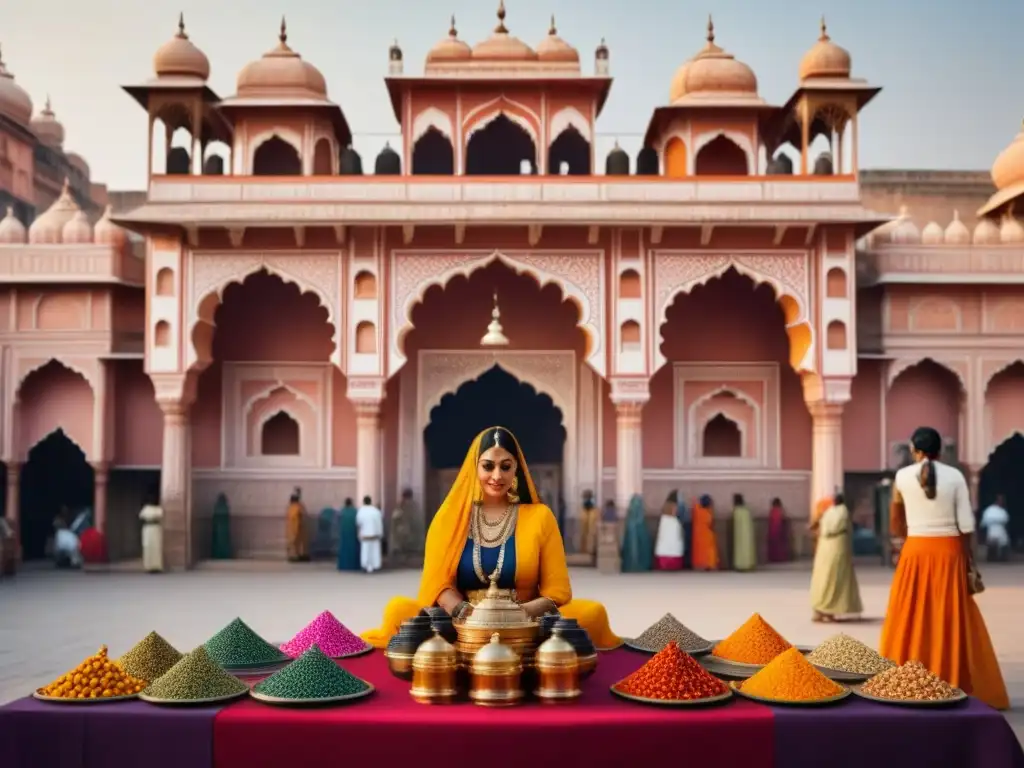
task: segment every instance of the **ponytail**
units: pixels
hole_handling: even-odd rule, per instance
[[[936,499],[937,489],[937,484],[936,471],[931,458],[926,458],[922,463],[919,475],[919,482],[927,498],[931,500]]]

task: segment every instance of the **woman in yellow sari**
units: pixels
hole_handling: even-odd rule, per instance
[[[364,633],[362,638],[377,648],[384,648],[403,622],[417,614],[422,608],[437,605],[455,617],[467,614],[482,597],[492,577],[497,579],[499,589],[508,590],[531,616],[538,617],[556,608],[565,618],[573,618],[588,631],[595,646],[603,651],[617,647],[623,642],[611,630],[605,608],[598,602],[573,599],[563,543],[553,511],[537,501],[539,497],[516,438],[505,428],[492,427],[479,434],[473,441],[456,480],[434,518],[427,533],[424,564],[418,598],[393,597],[386,606],[381,627]]]

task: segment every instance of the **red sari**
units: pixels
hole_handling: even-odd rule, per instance
[[[788,562],[791,558],[789,539],[789,528],[784,508],[780,505],[773,505],[770,510],[768,521],[768,561],[775,563]]]

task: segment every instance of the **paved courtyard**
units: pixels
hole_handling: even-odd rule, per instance
[[[180,574],[148,575],[137,573],[70,573],[47,570],[28,570],[13,580],[0,580],[0,704],[30,693],[106,643],[112,654],[121,654],[152,629],[159,632],[182,651],[193,648],[238,615],[269,640],[285,641],[319,612],[329,608],[350,628],[360,630],[375,624],[389,595],[415,593],[418,574],[406,570],[372,575],[341,574],[322,564],[295,566],[271,563],[226,563]],[[721,638],[757,610],[789,639],[797,644],[814,644],[837,630],[833,627],[811,623],[807,599],[809,567],[802,564],[752,573],[602,575],[586,568],[573,571],[574,591],[578,596],[600,599],[607,605],[615,630],[625,636],[639,633],[668,610],[705,637]],[[995,644],[1016,710],[1008,715],[1019,739],[1024,740],[1024,632],[1020,621],[1024,612],[1024,563],[984,569],[988,590],[978,599]],[[858,567],[867,620],[843,625],[843,631],[876,646],[892,571],[873,565]]]

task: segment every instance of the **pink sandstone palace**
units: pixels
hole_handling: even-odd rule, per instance
[[[138,556],[138,507],[148,486],[160,488],[169,561],[178,568],[209,556],[211,511],[219,493],[229,498],[233,541],[239,557],[284,557],[284,508],[292,488],[300,485],[310,514],[368,494],[389,510],[407,487],[430,516],[475,431],[498,421],[517,431],[551,506],[564,508],[570,549],[579,499],[586,489],[623,509],[635,492],[655,511],[670,490],[712,494],[724,507],[737,491],[762,515],[774,496],[799,520],[816,500],[843,486],[870,515],[872,489],[897,463],[914,426],[937,426],[984,504],[1000,491],[1024,505],[1019,469],[1024,456],[1024,227],[1014,215],[1014,201],[1024,201],[1024,133],[997,158],[990,173],[861,171],[857,160],[860,112],[881,89],[853,76],[850,54],[822,34],[794,68],[795,92],[782,107],[764,102],[753,70],[725,50],[710,22],[705,45],[671,77],[666,103],[654,106],[640,154],[595,156],[595,126],[612,86],[609,49],[602,41],[585,73],[580,55],[554,28],[534,48],[511,34],[501,6],[494,34],[473,47],[460,39],[454,25],[428,55],[422,74],[409,74],[397,43],[389,50],[386,83],[402,138],[364,169],[343,107],[330,100],[324,74],[302,58],[284,26],[270,50],[240,70],[235,94],[222,99],[209,88],[210,63],[183,28],[155,53],[153,79],[124,89],[150,116],[149,187],[141,199],[99,216],[108,198],[80,157],[62,151],[63,130],[48,106],[38,116],[6,67],[0,67],[0,187],[10,207],[0,226],[1,457],[6,466],[6,517],[21,529],[25,554],[37,556],[53,516],[53,467],[106,534],[114,559]]]

